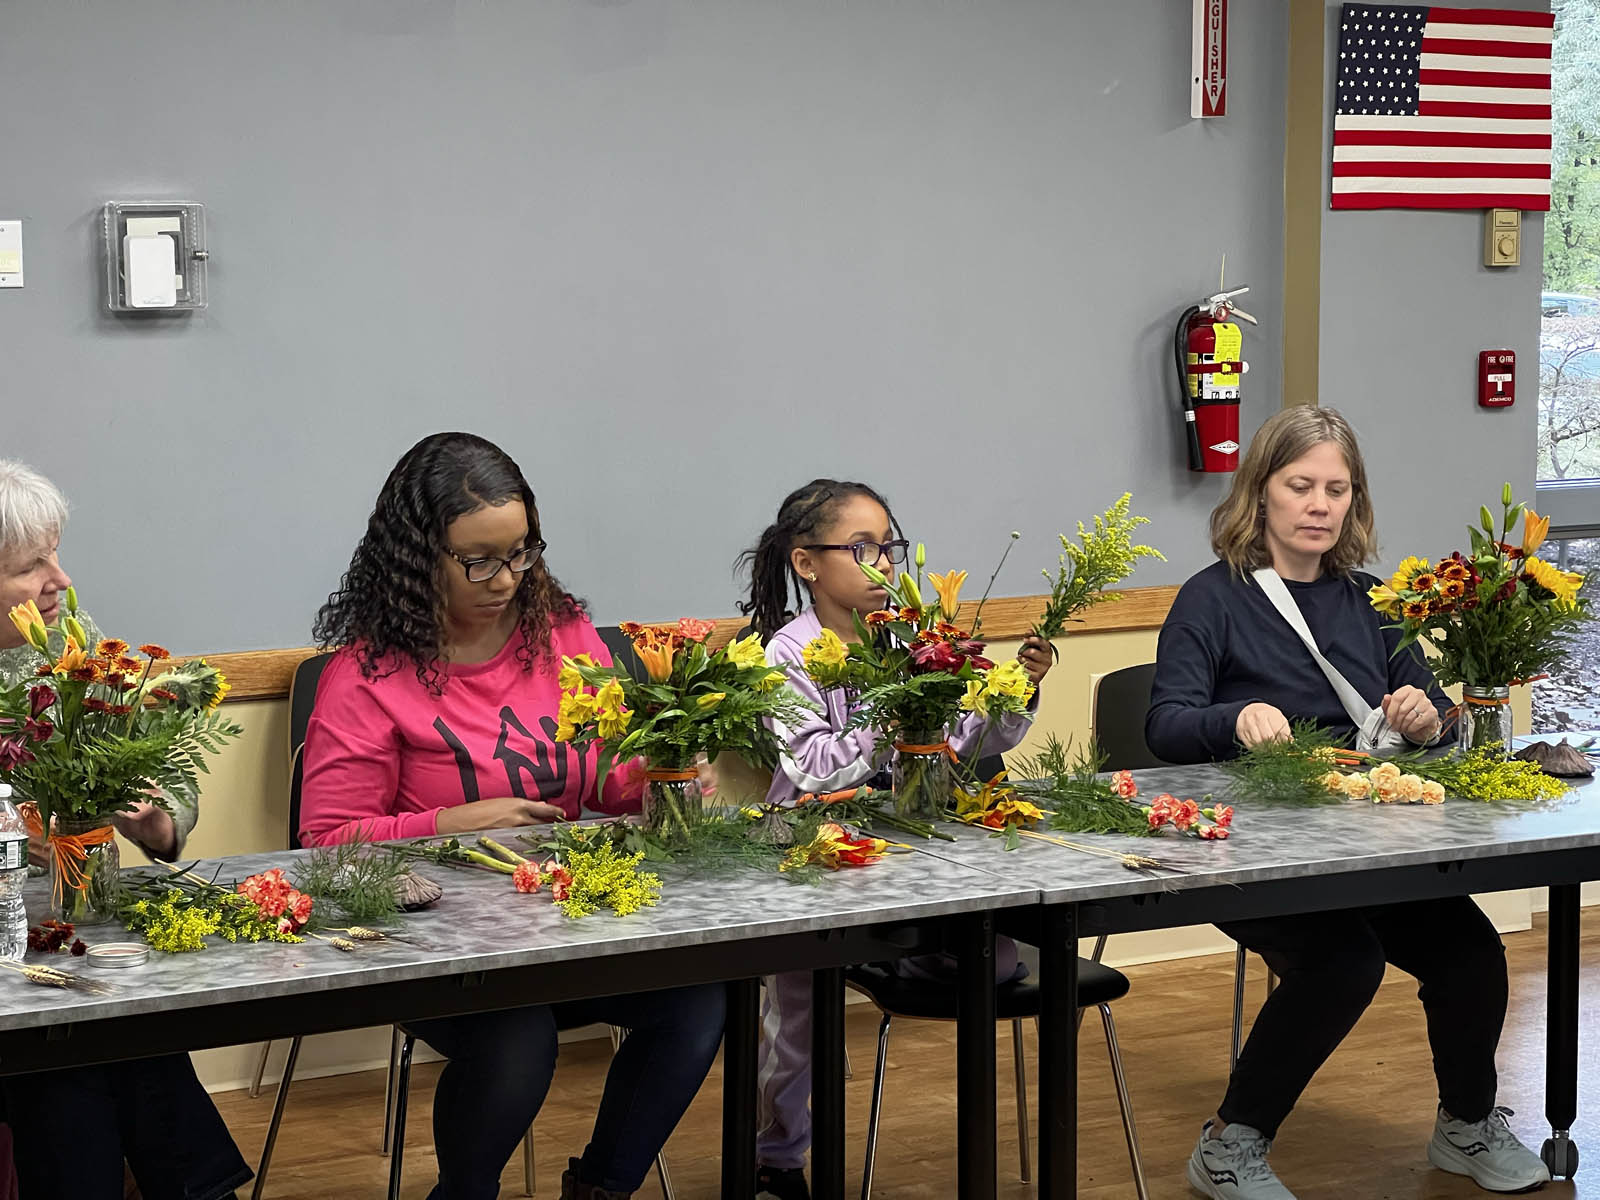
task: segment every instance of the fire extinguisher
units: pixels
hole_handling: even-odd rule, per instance
[[[1242,376],[1249,368],[1242,358],[1242,333],[1230,316],[1256,324],[1256,319],[1233,305],[1233,298],[1250,290],[1246,286],[1219,292],[1186,309],[1177,323],[1174,339],[1175,362],[1184,414],[1189,470],[1226,473],[1238,469],[1239,412]]]

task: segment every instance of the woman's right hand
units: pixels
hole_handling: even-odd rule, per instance
[[[504,797],[478,801],[441,809],[436,820],[437,833],[442,835],[531,825],[564,820],[567,816],[561,807],[540,801],[514,797]]]
[[[1290,724],[1282,712],[1274,706],[1263,702],[1254,702],[1242,709],[1236,721],[1236,737],[1247,749],[1262,742],[1276,740],[1286,740],[1292,736]]]

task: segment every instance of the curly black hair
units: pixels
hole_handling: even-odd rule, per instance
[[[748,570],[751,577],[750,597],[738,605],[741,614],[752,617],[751,627],[760,635],[763,646],[792,616],[789,606],[791,594],[803,602],[809,590],[793,566],[789,554],[804,538],[829,525],[843,501],[862,495],[878,503],[886,512],[897,537],[902,533],[885,497],[865,483],[818,478],[791,492],[782,502],[774,522],[763,531],[756,545],[742,552],[735,561],[735,573]]]
[[[403,661],[414,665],[419,681],[435,696],[442,694],[445,678],[438,661],[443,641],[443,571],[447,548],[445,530],[457,517],[518,498],[525,506],[531,539],[540,536],[535,495],[515,461],[495,444],[469,433],[445,432],[423,438],[400,458],[381,488],[364,535],[338,588],[320,609],[312,631],[321,648],[353,646],[364,677],[370,680],[392,674]],[[566,591],[541,560],[523,575],[513,599],[525,641],[516,652],[526,671],[551,653],[550,635],[555,625],[584,613],[585,604]]]

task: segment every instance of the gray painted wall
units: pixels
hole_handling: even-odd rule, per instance
[[[1285,14],[1279,0],[1236,0],[1230,116],[1209,124],[1188,119],[1189,0],[794,3],[789,0],[364,0],[279,5],[223,0],[28,0],[8,6],[0,46],[0,111],[7,115],[0,215],[25,219],[27,288],[0,294],[2,453],[30,460],[60,481],[77,506],[63,555],[103,625],[190,651],[298,645],[347,561],[384,474],[419,435],[464,427],[498,440],[519,458],[540,494],[552,567],[606,619],[732,612],[731,558],[769,521],[783,492],[818,473],[863,477],[887,491],[912,536],[929,541],[934,566],[962,565],[984,579],[1011,528],[1025,531],[996,594],[1035,592],[1055,535],[1130,488],[1172,561],[1138,581],[1177,582],[1208,561],[1203,522],[1226,480],[1184,471],[1168,349],[1176,312],[1214,285],[1224,251],[1231,281],[1253,283],[1246,433],[1279,405]],[[102,311],[96,241],[98,207],[109,199],[195,200],[208,206],[212,308],[194,319],[113,319]],[[127,62],[141,52],[167,62],[171,88],[129,88]],[[1463,273],[1474,236],[1462,223]]]
[[[1502,482],[1510,481],[1519,499],[1532,504],[1534,495],[1543,214],[1523,214],[1521,267],[1484,268],[1482,211],[1328,211],[1323,219],[1319,401],[1346,414],[1361,435],[1382,543],[1384,575],[1405,555],[1443,556],[1453,549],[1467,549],[1465,528],[1484,503],[1497,510]],[[1518,352],[1518,399],[1511,409],[1489,410],[1477,407],[1477,351],[1506,347]],[[1331,84],[1337,52],[1339,3],[1329,0],[1327,33],[1328,110],[1325,139],[1332,144]],[[1495,0],[1498,6],[1549,11],[1540,0]]]

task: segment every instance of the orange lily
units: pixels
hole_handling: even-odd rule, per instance
[[[31,599],[14,607],[7,613],[11,622],[21,635],[29,644],[42,651],[47,647],[47,637],[42,616],[35,600]]]
[[[64,676],[73,671],[85,669],[89,663],[89,658],[87,654],[72,637],[67,636],[64,651],[53,667],[54,673],[59,676]]]
[[[670,638],[664,637],[658,639],[642,637],[634,643],[635,652],[653,682],[665,682],[671,675],[676,648]]]
[[[938,594],[941,613],[948,620],[953,620],[958,610],[960,592],[969,572],[964,570],[953,570],[942,575],[934,572],[929,572],[929,579]]]
[[[1524,556],[1533,555],[1546,539],[1550,524],[1550,516],[1540,517],[1531,509],[1526,509],[1524,515],[1524,529],[1522,547]]]

